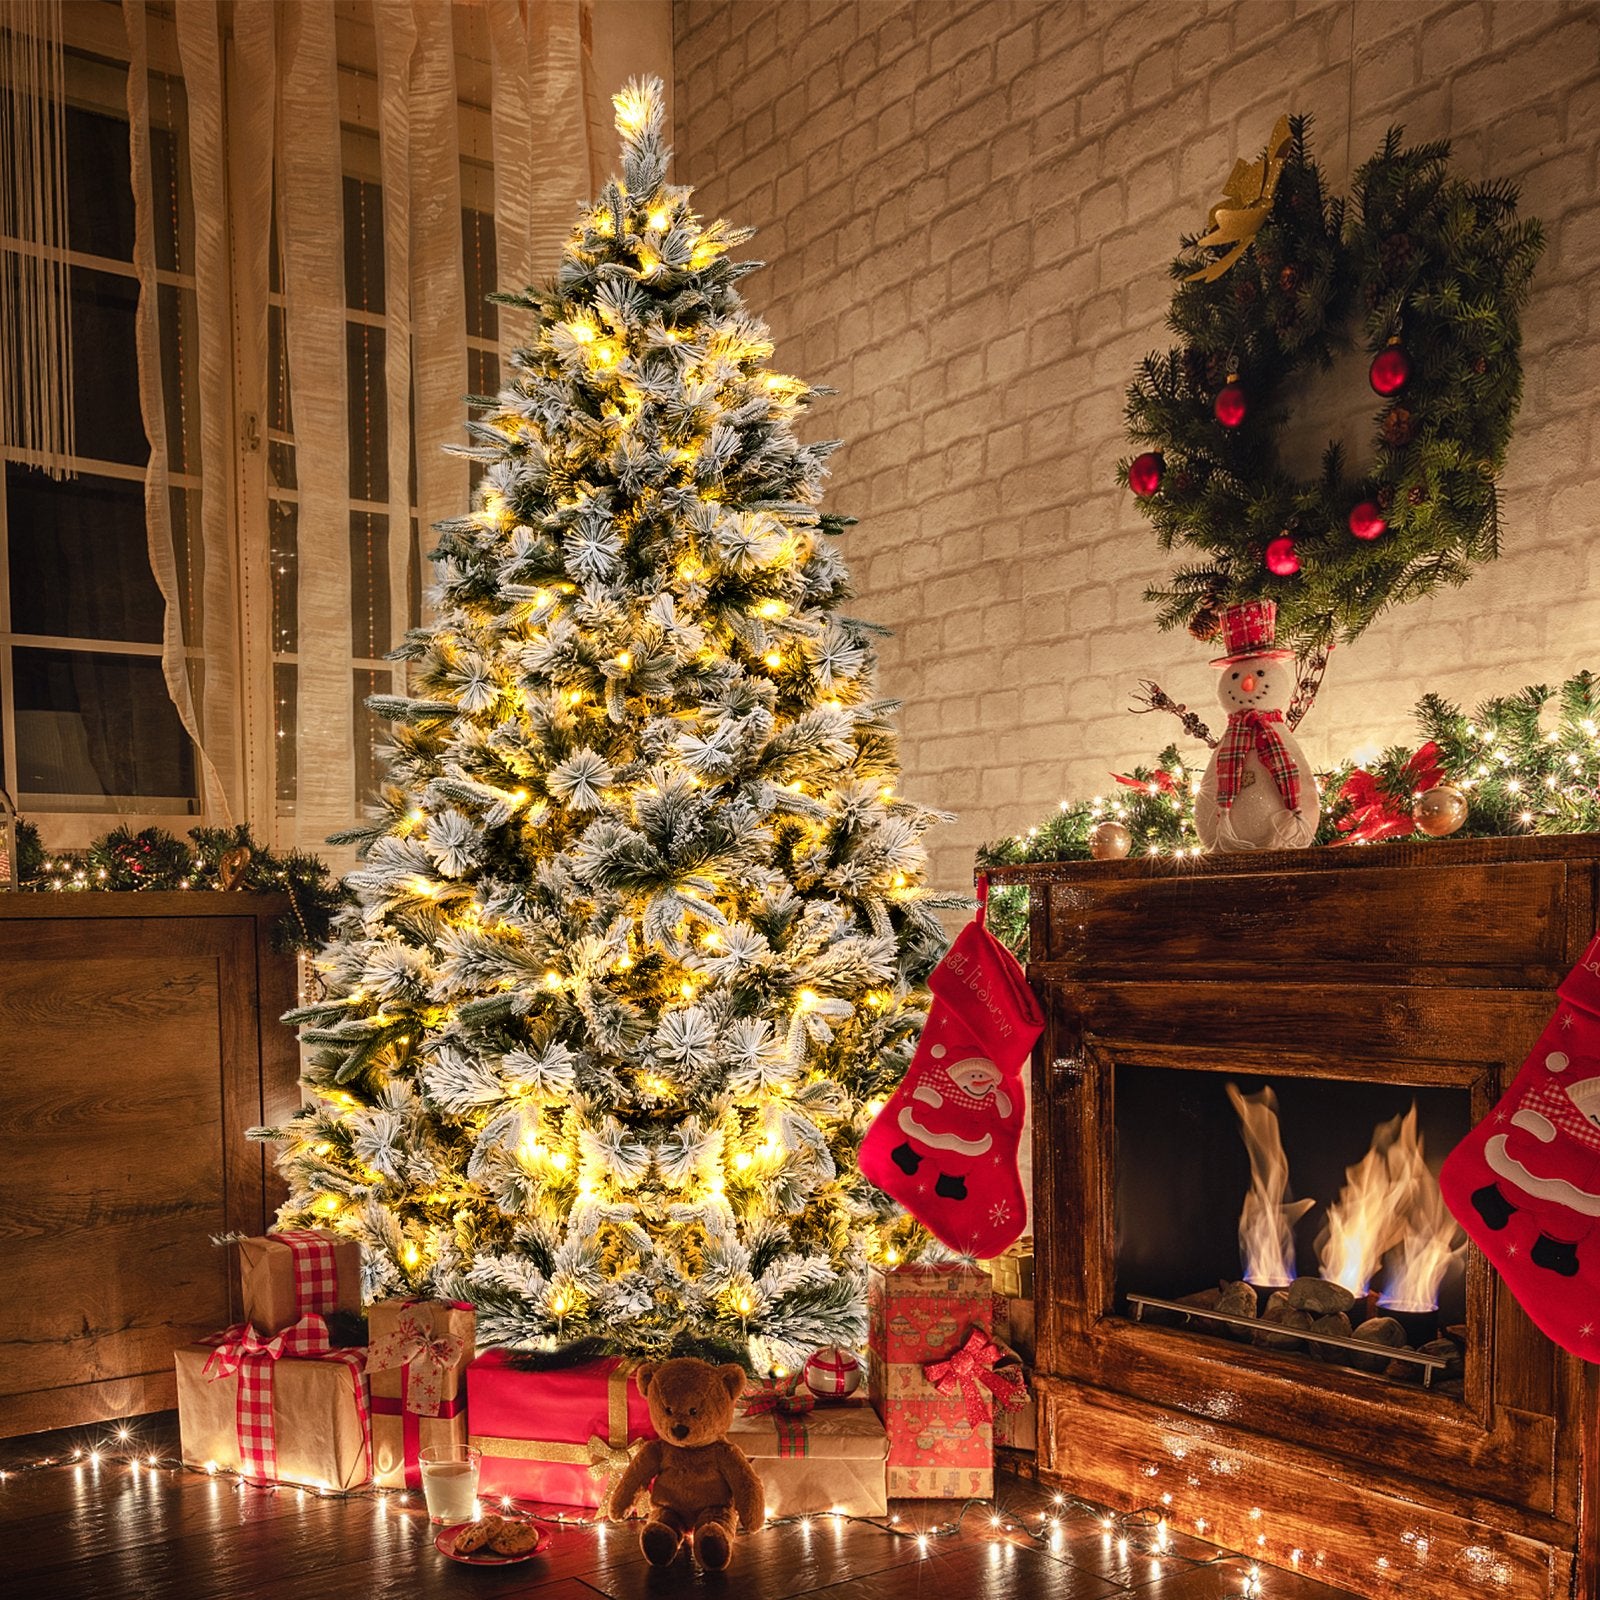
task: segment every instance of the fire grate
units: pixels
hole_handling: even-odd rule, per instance
[[[1387,1359],[1421,1367],[1423,1387],[1431,1389],[1434,1372],[1448,1368],[1447,1359],[1402,1347],[1376,1346],[1372,1343],[1336,1335],[1321,1334],[1296,1328],[1293,1332],[1295,1339],[1308,1344],[1344,1349],[1370,1357],[1379,1352]],[[1146,1309],[1154,1309],[1259,1331],[1263,1325],[1258,1319],[1230,1313],[1200,1309],[1192,1304],[1141,1294],[1129,1293],[1126,1297],[1133,1310],[1134,1321],[1142,1321]]]

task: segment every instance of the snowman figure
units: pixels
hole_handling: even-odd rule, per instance
[[[1220,670],[1218,699],[1228,714],[1227,728],[1209,763],[1196,798],[1196,828],[1203,846],[1225,853],[1308,847],[1318,828],[1320,805],[1312,768],[1284,721],[1284,711],[1294,688],[1293,652],[1275,645],[1276,606],[1272,601],[1251,601],[1223,609],[1220,629],[1227,653],[1211,663]]]

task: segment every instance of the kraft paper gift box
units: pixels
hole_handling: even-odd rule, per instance
[[[993,1492],[993,1428],[991,1415],[972,1416],[960,1386],[942,1394],[923,1369],[930,1363],[954,1358],[974,1328],[986,1339],[992,1332],[993,1297],[990,1276],[981,1270],[941,1264],[872,1269],[869,1290],[869,1393],[888,1435],[887,1492],[891,1498],[988,1498]]]
[[[238,1241],[244,1321],[262,1333],[271,1334],[288,1327],[308,1313],[327,1316],[340,1312],[360,1315],[361,1248],[357,1242],[324,1230],[289,1230]]]
[[[802,1413],[771,1411],[737,1415],[728,1436],[749,1457],[764,1486],[768,1518],[838,1511],[847,1515],[882,1516],[888,1512],[886,1466],[888,1440],[881,1420],[872,1408],[864,1402],[838,1401],[820,1403]],[[740,1409],[752,1399],[749,1392]]]
[[[321,1318],[312,1317],[270,1338],[240,1324],[209,1341],[182,1347],[174,1352],[182,1459],[190,1467],[240,1472],[253,1481],[288,1482],[341,1490],[359,1487],[371,1478],[364,1349],[329,1349]]]
[[[982,1263],[991,1272],[995,1293],[1016,1299],[1032,1300],[1034,1296],[1034,1258],[1032,1237],[1027,1237],[1019,1241],[999,1257]]]
[[[632,1379],[638,1362],[607,1357],[568,1367],[533,1371],[512,1366],[512,1352],[493,1348],[479,1355],[467,1368],[469,1443],[481,1450],[480,1491],[484,1496],[505,1496],[592,1508],[602,1506],[616,1477],[625,1466],[630,1445],[655,1436],[646,1399]]]
[[[466,1445],[468,1438],[465,1374],[475,1354],[475,1314],[470,1303],[398,1299],[374,1303],[369,1309],[367,1367],[370,1386],[374,1481],[384,1488],[421,1488],[419,1451],[428,1446]]]

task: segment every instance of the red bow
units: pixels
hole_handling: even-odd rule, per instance
[[[1341,844],[1370,843],[1410,834],[1416,830],[1408,800],[1402,803],[1381,786],[1372,772],[1359,768],[1352,772],[1340,789],[1337,802],[1350,807],[1337,824],[1338,831],[1345,836]],[[1439,782],[1442,774],[1437,743],[1430,740],[1419,747],[1402,770],[1402,778],[1411,794],[1433,787]]]
[[[789,1416],[806,1414],[816,1406],[815,1397],[808,1391],[802,1394],[798,1390],[799,1373],[785,1380],[770,1378],[761,1379],[755,1392],[746,1392],[745,1415],[750,1416],[773,1414]]]
[[[1001,1406],[1020,1406],[1026,1398],[1026,1386],[1020,1375],[1001,1368],[1000,1363],[1008,1359],[1010,1353],[995,1342],[980,1328],[974,1327],[969,1332],[965,1341],[951,1356],[923,1364],[924,1375],[940,1394],[949,1396],[959,1392],[963,1399],[968,1423],[975,1425],[992,1420],[994,1413],[982,1391],[987,1388]]]
[[[1115,782],[1128,787],[1138,789],[1151,795],[1162,793],[1172,794],[1176,792],[1177,786],[1175,779],[1166,770],[1158,768],[1154,770],[1148,779],[1112,774]]]

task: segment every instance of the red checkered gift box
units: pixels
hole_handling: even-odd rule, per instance
[[[987,1498],[993,1491],[993,1413],[998,1399],[979,1376],[951,1370],[943,1374],[943,1391],[927,1369],[958,1357],[974,1329],[987,1341],[992,1332],[992,1284],[987,1272],[953,1265],[913,1265],[892,1269],[873,1268],[869,1290],[869,1383],[871,1397],[888,1433],[887,1491],[891,1498]]]
[[[359,1243],[325,1230],[287,1230],[239,1241],[241,1280],[245,1321],[260,1332],[271,1334],[291,1326],[308,1313],[325,1317],[341,1312],[359,1314],[361,1307],[360,1284],[361,1255]]]
[[[184,1460],[192,1466],[232,1469],[257,1482],[287,1481],[337,1489],[355,1488],[370,1478],[369,1410],[364,1348],[331,1348],[324,1319],[311,1314],[290,1328],[268,1336],[244,1323],[175,1353],[181,1445]]]

